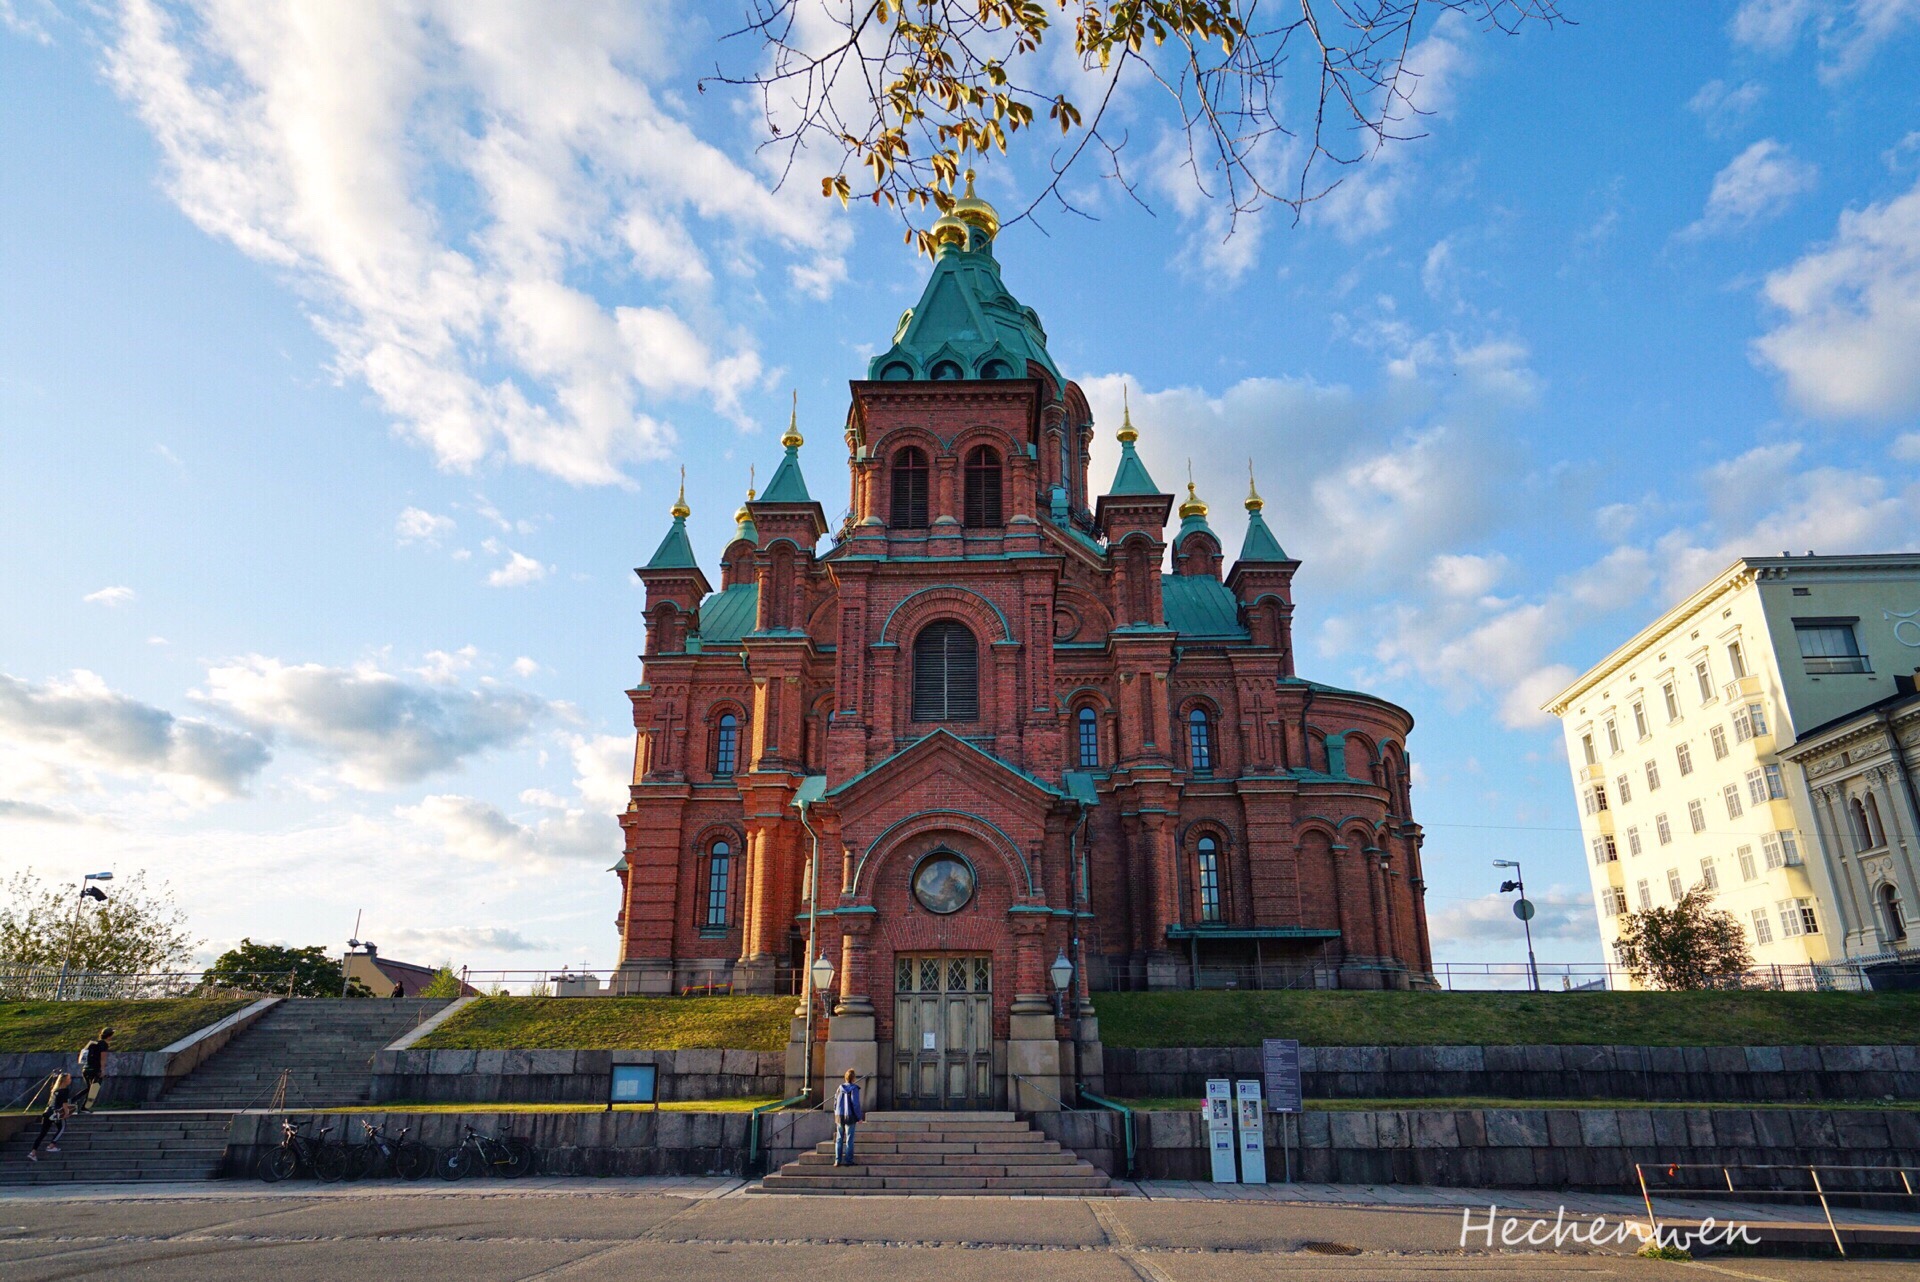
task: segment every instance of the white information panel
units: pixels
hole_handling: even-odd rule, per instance
[[[1265,1155],[1263,1106],[1261,1081],[1253,1079],[1241,1079],[1236,1084],[1236,1116],[1239,1144],[1241,1182],[1251,1184],[1263,1184],[1267,1182]]]
[[[1238,1183],[1236,1167],[1231,1082],[1227,1079],[1209,1079],[1204,1113],[1209,1136],[1212,1178],[1214,1182]]]

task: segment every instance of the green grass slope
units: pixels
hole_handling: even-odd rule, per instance
[[[1607,1044],[1675,1046],[1825,1044],[1908,1044],[1920,1042],[1920,993],[1648,992],[1563,993],[1279,991],[1100,993],[1094,997],[1104,1044],[1128,1048],[1251,1046],[1268,1037],[1290,1037],[1312,1046],[1373,1045]]]
[[[770,1051],[786,1046],[795,997],[610,997],[587,998],[487,997],[472,1002],[413,1045],[418,1049],[692,1049],[713,1048]]]
[[[158,1050],[196,1030],[211,1025],[250,1004],[249,1000],[183,998],[115,1001],[0,1001],[0,1053],[66,1051],[74,1054],[104,1026],[115,1028],[114,1051],[125,1052]]]

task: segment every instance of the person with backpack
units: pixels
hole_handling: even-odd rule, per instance
[[[91,1111],[96,1106],[101,1089],[107,1055],[111,1049],[111,1041],[115,1031],[110,1027],[103,1027],[96,1039],[87,1043],[79,1053],[79,1062],[86,1087],[83,1096],[82,1111]]]
[[[834,1103],[835,1133],[835,1166],[854,1166],[855,1127],[864,1117],[860,1087],[857,1082],[855,1070],[849,1068],[836,1092]]]
[[[75,1107],[70,1098],[72,1075],[63,1071],[55,1075],[49,1104],[42,1113],[40,1130],[26,1156],[29,1161],[39,1162],[42,1148],[49,1152],[59,1152],[58,1140],[64,1132],[67,1119],[72,1115]]]

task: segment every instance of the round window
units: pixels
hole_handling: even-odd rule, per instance
[[[937,851],[924,858],[916,867],[912,879],[912,890],[917,901],[930,912],[943,915],[957,912],[971,901],[976,887],[975,872],[966,862],[951,852]]]

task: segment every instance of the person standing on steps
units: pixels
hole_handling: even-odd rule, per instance
[[[834,1103],[835,1133],[835,1166],[853,1166],[854,1162],[855,1128],[864,1118],[860,1087],[857,1082],[855,1070],[849,1068],[836,1092]]]
[[[101,1089],[107,1055],[111,1048],[111,1040],[115,1031],[110,1027],[103,1027],[97,1038],[87,1043],[80,1053],[79,1059],[86,1088],[83,1097],[82,1110],[91,1112],[97,1104]]]
[[[73,1114],[74,1106],[70,1099],[72,1075],[63,1071],[55,1075],[52,1094],[48,1106],[42,1113],[40,1129],[27,1155],[29,1161],[38,1162],[42,1147],[48,1152],[59,1152],[58,1140],[64,1132],[67,1119]]]

